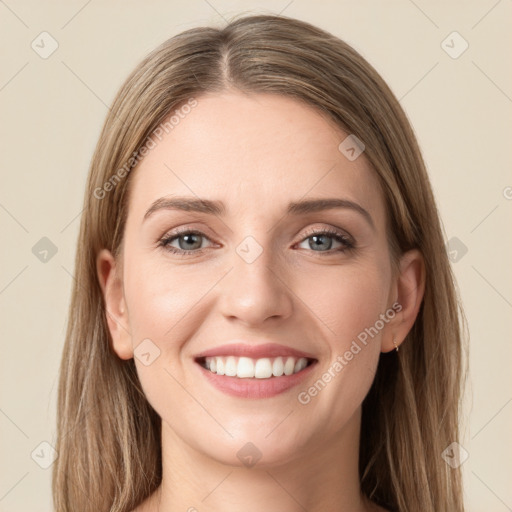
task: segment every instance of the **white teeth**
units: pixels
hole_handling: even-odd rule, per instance
[[[272,376],[272,365],[271,360],[267,358],[257,359],[255,366],[255,378],[268,378]]]
[[[216,373],[219,375],[224,375],[224,359],[222,358],[215,358],[216,360]]]
[[[277,357],[274,361],[273,363],[272,372],[274,376],[278,377],[283,375],[284,371],[284,367],[283,358],[281,357]]]
[[[293,374],[295,366],[295,358],[291,357],[288,357],[284,366],[284,373],[285,375],[289,375]]]
[[[213,373],[234,377],[243,378],[257,378],[261,379],[286,375],[291,375],[300,371],[306,367],[308,362],[306,358],[286,357],[266,358],[254,359],[246,357],[241,357],[229,356],[225,357],[215,356],[215,357],[205,357],[205,366]]]
[[[296,363],[294,369],[294,373],[296,373],[300,371],[305,368],[307,364],[307,360],[304,358],[300,358]]]
[[[238,366],[236,374],[239,378],[253,378],[255,373],[254,369],[254,365],[253,361],[249,358],[245,357],[240,357],[238,362]],[[217,358],[212,358],[213,361]],[[210,368],[211,371],[211,365]]]
[[[226,362],[224,369],[225,375],[230,376],[236,376],[237,374],[237,362],[234,356],[231,356],[227,357]]]

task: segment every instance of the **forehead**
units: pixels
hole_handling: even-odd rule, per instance
[[[325,115],[300,101],[280,95],[225,92],[198,96],[196,107],[173,113],[173,124],[169,123],[160,140],[154,137],[156,144],[146,155],[134,172],[129,210],[143,217],[143,210],[156,199],[165,195],[194,195],[200,198],[219,199],[226,202],[228,213],[252,212],[256,214],[304,197],[329,197],[338,196],[362,203],[376,218],[383,217],[384,204],[377,176],[362,155],[352,162],[337,148],[348,135]]]

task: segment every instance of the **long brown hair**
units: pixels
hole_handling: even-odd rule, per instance
[[[394,265],[405,250],[419,248],[424,258],[426,269],[425,293],[418,317],[398,353],[381,354],[375,380],[363,404],[359,462],[362,492],[375,502],[393,511],[463,512],[463,496],[460,469],[449,467],[441,457],[443,450],[458,439],[460,400],[464,382],[463,353],[466,323],[443,240],[443,231],[425,167],[414,133],[398,101],[374,68],[344,41],[305,22],[281,16],[256,15],[236,19],[222,29],[202,27],[188,30],[164,42],[141,62],[122,85],[107,116],[90,167],[76,255],[75,276],[58,391],[57,458],[53,468],[53,496],[57,512],[129,512],[157,488],[162,479],[160,419],[144,397],[133,360],[121,361],[112,349],[103,298],[96,271],[96,258],[102,247],[119,256],[127,212],[128,185],[142,148],[171,111],[206,93],[234,88],[242,91],[274,93],[306,102],[334,120],[345,131],[365,142],[365,156],[382,182],[388,213],[388,241]]]

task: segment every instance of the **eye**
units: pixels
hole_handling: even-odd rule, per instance
[[[331,254],[334,252],[343,252],[355,248],[355,244],[350,237],[342,232],[332,229],[325,229],[316,228],[309,232],[300,244],[308,242],[308,247],[304,247],[307,249],[311,249],[315,252],[324,252]],[[333,242],[342,245],[336,249],[332,249]]]
[[[327,253],[326,255],[330,255],[334,253],[346,251],[355,248],[355,244],[349,236],[342,232],[334,229],[323,229],[317,228],[310,231],[300,244],[303,244],[309,240],[308,247],[301,247],[303,248],[310,249],[314,252]],[[201,246],[203,240],[209,240],[203,232],[182,228],[164,236],[158,243],[159,246],[174,254],[186,256],[200,253],[205,249]],[[341,247],[332,249],[333,243],[338,243]],[[177,244],[177,247],[171,244]]]
[[[187,255],[187,253],[197,253],[202,252],[203,248],[201,247],[203,239],[210,240],[201,231],[186,229],[180,229],[170,234],[166,235],[159,241],[158,245],[175,254]],[[178,247],[170,245],[177,242]]]

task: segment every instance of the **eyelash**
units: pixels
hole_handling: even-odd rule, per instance
[[[325,251],[313,251],[311,252],[318,253],[322,256],[328,256],[334,253],[350,251],[354,249],[355,245],[348,236],[332,228],[314,228],[307,233],[298,243],[302,243],[309,238],[316,235],[326,235],[344,245],[344,248],[332,249]],[[202,253],[205,248],[186,251],[184,250],[169,246],[172,241],[179,238],[184,235],[197,235],[208,239],[208,237],[202,232],[185,228],[179,228],[174,232],[167,235],[158,241],[158,246],[174,254],[185,257]]]

